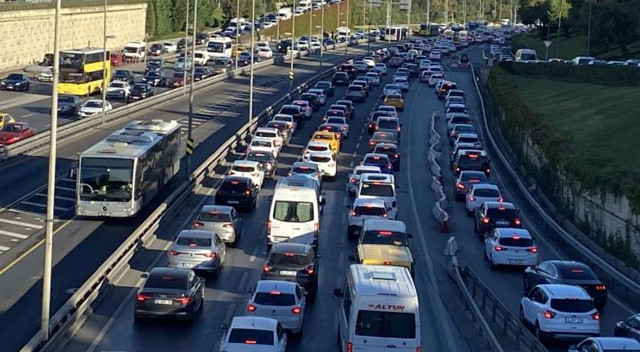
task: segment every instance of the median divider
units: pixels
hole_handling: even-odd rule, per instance
[[[204,180],[214,174],[215,167],[224,163],[228,155],[233,151],[236,146],[243,144],[246,138],[251,135],[260,124],[269,120],[273,113],[291,99],[298,97],[305,89],[320,80],[332,75],[337,70],[335,65],[300,85],[268,107],[252,120],[241,127],[199,166],[190,174],[188,182],[185,182],[162,202],[156,209],[120,246],[68,300],[50,319],[50,336],[48,340],[44,338],[44,334],[40,330],[19,352],[53,351],[60,347],[70,338],[74,335],[92,313],[93,309],[130,266],[129,262],[137,250],[153,240],[161,222],[170,220],[177,214],[185,200],[194,192],[201,188]]]
[[[432,211],[433,216],[438,223],[439,231],[442,233],[448,233],[450,230],[450,226],[449,215],[447,211],[449,204],[443,189],[442,181],[441,167],[438,161],[440,158],[441,153],[436,149],[440,144],[441,137],[435,128],[435,124],[438,116],[436,112],[434,112],[430,121],[429,134],[430,136],[428,156],[429,168],[433,176],[432,177],[431,188],[435,195],[436,201]]]

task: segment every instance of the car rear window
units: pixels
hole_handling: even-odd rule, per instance
[[[472,155],[460,155],[458,163],[461,166],[470,166],[487,164],[489,159],[485,156],[476,154],[475,157]]]
[[[235,164],[232,168],[232,170],[240,172],[252,172],[256,169],[252,166],[236,165]]]
[[[197,219],[198,221],[209,222],[229,222],[231,221],[230,214],[219,212],[201,212],[198,217]]]
[[[459,116],[454,116],[450,121],[451,123],[456,124],[469,124],[471,123],[471,119],[469,117]]]
[[[404,313],[364,310],[358,312],[355,330],[355,334],[359,336],[364,336],[390,338],[415,339],[416,335],[415,316],[413,313]]]
[[[151,273],[148,278],[144,286],[145,288],[164,289],[168,289],[170,290],[175,289],[182,290],[187,288],[188,284],[188,279],[186,275],[177,275],[179,276],[164,273],[162,274]]]
[[[354,210],[355,215],[359,215],[378,216],[382,216],[387,213],[384,207],[374,206],[356,206]]]
[[[291,306],[295,305],[295,298],[294,294],[287,293],[283,293],[279,291],[273,291],[271,292],[256,292],[254,299],[254,303],[261,305],[276,306]]]
[[[398,121],[396,120],[380,120],[378,123],[379,128],[386,129],[396,129],[398,126]]]
[[[253,153],[249,153],[245,159],[246,160],[252,161],[265,162],[270,160],[271,159],[269,155],[270,154],[262,153],[257,153],[251,152]]]
[[[312,174],[316,172],[316,169],[309,166],[297,166],[293,168],[293,171],[298,174]]]
[[[386,184],[363,183],[360,191],[360,195],[368,196],[381,197],[394,197],[394,191],[392,185]]]
[[[272,253],[268,261],[268,263],[272,265],[285,266],[304,266],[309,264],[314,260],[311,256],[307,254],[296,253],[292,252],[286,252],[284,253]]]
[[[298,109],[291,107],[282,107],[279,113],[281,114],[294,115],[298,114],[300,112],[299,109]]]
[[[568,280],[598,280],[597,276],[593,272],[590,268],[586,267],[578,267],[562,266],[557,268],[563,279]]]
[[[473,195],[477,197],[490,197],[495,198],[500,197],[500,193],[498,190],[494,189],[481,188],[479,189],[475,189]]]
[[[247,189],[247,185],[246,183],[239,180],[232,180],[228,181],[224,181],[221,186],[220,190],[233,193],[242,193]]]
[[[498,208],[491,208],[487,210],[487,215],[489,218],[510,219],[514,219],[518,217],[518,212],[514,209],[504,209],[502,210]]]
[[[372,231],[365,231],[362,238],[362,243],[367,244],[391,245],[398,246],[408,246],[408,242],[406,234],[402,232],[398,232],[387,230],[374,230]]]
[[[212,242],[211,238],[190,237],[186,236],[182,236],[177,239],[176,244],[181,246],[198,247],[210,247]]]
[[[311,157],[310,155],[310,160],[314,162],[317,162],[326,163],[331,161],[331,157],[319,156],[312,155]]]
[[[474,137],[459,137],[457,141],[459,142],[466,143],[474,143],[478,142],[478,138]]]
[[[348,89],[350,91],[362,91],[362,87],[358,86],[349,86]]]
[[[272,143],[269,141],[262,141],[254,140],[253,142],[252,140],[251,146],[260,147],[272,147]]]
[[[231,343],[245,344],[258,345],[267,345],[271,346],[274,345],[274,332],[267,330],[249,329],[235,328],[230,331],[228,342]]]
[[[324,145],[311,145],[306,148],[313,151],[324,151],[329,149],[329,147]]]
[[[287,222],[308,222],[314,220],[313,204],[310,202],[286,201],[276,201],[274,206],[273,217],[275,220]]]
[[[274,132],[259,131],[254,135],[257,137],[265,137],[272,138],[277,137],[277,134]]]
[[[498,240],[501,245],[513,247],[530,247],[534,245],[533,239],[529,238],[523,238],[516,236],[512,236],[514,237],[503,237]]]
[[[551,299],[550,307],[554,309],[561,312],[576,313],[582,313],[589,312],[595,308],[591,300],[577,299]]]
[[[385,158],[377,156],[369,156],[371,157],[367,157],[364,161],[364,164],[371,165],[387,165],[389,161]]]
[[[477,173],[463,172],[461,176],[461,181],[467,181],[473,183],[486,183],[487,179],[485,174],[480,172]]]
[[[475,132],[475,128],[472,126],[466,126],[462,125],[464,126],[456,126],[454,129],[455,131],[459,133],[470,132]]]

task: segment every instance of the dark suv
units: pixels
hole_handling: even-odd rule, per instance
[[[237,210],[241,208],[249,212],[255,209],[256,205],[258,190],[250,178],[235,176],[227,176],[220,186],[215,196],[215,204],[231,206],[237,209]]]
[[[475,232],[479,234],[479,240],[484,241],[484,235],[495,228],[522,228],[522,222],[520,218],[520,212],[513,203],[503,202],[486,202],[475,212]]]
[[[284,242],[282,243],[274,243],[270,250],[263,267],[262,279],[271,280],[280,280],[298,282],[307,292],[307,299],[311,301],[315,300],[318,286],[318,280],[319,258],[310,244]]]
[[[485,173],[488,178],[490,174],[490,160],[486,152],[482,151],[474,150],[461,150],[457,154],[453,164],[453,169],[455,176],[458,176],[461,171],[469,170],[470,171],[481,171]]]
[[[336,72],[333,77],[332,79],[332,83],[337,86],[345,86],[350,84],[350,79],[348,73],[344,72]]]

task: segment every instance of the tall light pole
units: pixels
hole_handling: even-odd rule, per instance
[[[467,23],[467,0],[464,0],[463,5],[463,25]]]
[[[197,8],[198,0],[194,0],[194,12],[192,30],[192,42],[191,61],[190,74],[191,78],[189,94],[189,104],[188,127],[187,135],[188,139],[188,143],[192,146],[193,145],[192,136],[193,107],[193,90],[194,86],[195,64],[195,51],[197,16]],[[186,166],[187,175],[189,175],[191,167],[191,153],[187,153],[187,168]],[[187,23],[187,33],[190,26]],[[185,58],[185,64],[186,62],[186,56]],[[185,71],[185,77],[186,75],[186,69]]]
[[[49,339],[50,300],[52,267],[52,253],[54,210],[56,168],[57,148],[57,131],[59,68],[60,58],[59,48],[60,38],[60,28],[61,0],[56,0],[54,31],[54,43],[52,73],[53,77],[52,84],[51,110],[50,125],[50,142],[48,172],[47,202],[46,217],[46,224],[44,248],[43,285],[41,313],[41,329],[45,341]]]
[[[106,111],[106,100],[107,80],[107,76],[106,78],[107,72],[106,66],[107,56],[107,0],[104,0],[103,13],[103,68],[102,77],[103,75],[102,82],[102,100],[101,105],[103,118]]]
[[[430,31],[430,9],[431,1],[429,0],[427,0],[427,17],[426,21],[429,29]]]
[[[249,123],[252,124],[254,119],[253,112],[253,107],[254,85],[254,66],[255,44],[255,0],[252,0],[252,17],[251,40],[251,56],[250,77],[250,81],[249,104]]]
[[[391,44],[391,0],[388,0],[387,5],[387,29],[385,30],[385,34],[387,38],[388,48],[390,48]]]
[[[589,0],[588,20],[587,40],[587,56],[591,55],[590,54],[590,46],[591,26],[591,22],[592,4],[592,0]]]
[[[239,10],[240,0],[237,0],[236,17],[236,45],[234,61],[235,61],[235,68],[237,71],[238,67],[238,63],[239,45]]]
[[[293,84],[294,76],[294,58],[295,36],[295,17],[296,0],[294,0],[293,3],[293,8],[294,10],[292,18],[292,27],[291,38],[292,36],[291,45],[291,52],[290,69],[289,76],[291,83],[292,84]]]
[[[499,16],[498,16],[501,21],[502,19],[502,9],[503,5],[502,4],[502,0],[499,0]]]
[[[188,51],[188,36],[189,30],[188,32],[189,24],[189,0],[187,0],[186,4],[185,31],[184,59],[184,63],[183,68],[184,66],[183,75],[183,90],[186,91],[187,85],[187,70],[186,70]],[[189,172],[188,168],[187,167],[187,176]]]
[[[558,21],[557,40],[556,53],[556,57],[559,57],[559,49],[560,31],[562,11],[564,3],[564,0],[561,0],[559,12],[558,10]]]
[[[322,4],[321,9],[321,15],[320,36],[321,43],[320,50],[320,67],[324,66],[323,65],[323,61],[324,43],[324,14],[326,4]]]

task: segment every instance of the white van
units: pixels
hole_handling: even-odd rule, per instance
[[[134,61],[138,61],[144,59],[146,52],[146,42],[131,42],[126,44],[123,48],[123,53],[126,59]]]
[[[520,62],[537,61],[537,54],[536,50],[530,49],[518,49],[516,52],[515,56],[515,60],[516,62]]]
[[[280,9],[277,14],[277,18],[280,20],[286,20],[291,18],[293,14],[292,8],[288,7],[286,7]]]
[[[312,3],[312,1],[310,0],[300,0],[298,3],[300,7],[304,8],[306,10],[311,9]]]
[[[387,209],[388,219],[396,219],[397,213],[397,206],[394,179],[394,175],[384,174],[373,174],[365,173],[361,175],[358,190],[356,194],[356,198],[371,199],[379,199],[384,200]]]
[[[320,220],[321,208],[325,202],[324,198],[318,194],[318,188],[314,181],[309,179],[302,182],[287,178],[277,184],[274,191],[267,224],[268,246],[274,243],[289,241],[293,242],[309,244],[317,246],[320,227]]]
[[[408,270],[404,267],[381,265],[366,265],[354,264],[349,267],[343,286],[334,290],[334,295],[340,298],[340,306],[345,309],[337,309],[337,318],[339,351],[353,351],[380,352],[393,350],[395,352],[411,352],[420,351],[421,347],[419,302],[415,286]]]
[[[194,52],[194,61],[195,65],[199,66],[203,66],[206,65],[209,60],[213,58],[213,57],[209,52],[201,50],[198,50]]]

